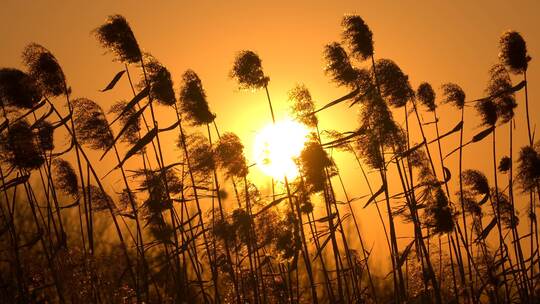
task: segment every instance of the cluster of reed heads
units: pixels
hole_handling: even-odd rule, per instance
[[[308,89],[302,84],[289,91],[291,114],[313,131],[296,161],[301,174],[293,180],[273,181],[273,194],[263,195],[249,178],[250,166],[238,135],[221,132],[208,103],[202,81],[193,70],[184,71],[178,95],[169,72],[155,57],[142,51],[125,17],[114,15],[92,32],[100,43],[124,67],[102,91],[112,90],[123,79],[134,94],[110,106],[106,113],[98,103],[86,98],[73,98],[67,79],[56,57],[40,44],[30,43],[22,53],[25,71],[8,67],[0,70],[1,139],[0,258],[0,299],[7,302],[112,303],[435,303],[537,303],[540,299],[540,264],[536,206],[540,197],[540,142],[535,143],[528,110],[527,79],[528,56],[524,39],[513,30],[500,37],[500,62],[491,68],[485,97],[468,101],[464,91],[455,83],[443,84],[440,98],[427,81],[413,89],[406,74],[391,59],[376,59],[371,29],[358,14],[343,17],[342,43],[334,42],[324,46],[325,72],[333,82],[351,92],[317,109]],[[270,82],[255,51],[239,51],[230,74],[241,88],[266,91],[271,117],[275,120],[268,86]],[[372,246],[364,242],[359,215],[362,208],[376,208],[388,250],[389,272],[384,274],[371,263]],[[318,129],[317,113],[347,102],[359,111],[359,126],[348,132]],[[479,142],[492,140],[493,170],[486,175],[478,170],[462,168],[464,153]],[[528,143],[514,156],[512,142],[516,93],[524,89]],[[355,155],[359,184],[345,185],[330,150]],[[116,193],[105,191],[110,175],[101,176],[94,169],[105,156],[115,160],[111,172],[119,176],[124,189]],[[462,117],[451,130],[439,130],[438,107],[442,104],[451,104]],[[159,140],[165,132],[177,132],[177,162],[167,163],[163,156],[164,142]],[[483,129],[472,137],[464,135],[464,126],[480,123],[464,120],[465,110],[475,110]],[[173,112],[177,120],[171,125],[160,125],[156,117],[157,106]],[[347,187],[366,187],[371,192],[366,197],[349,197]],[[504,132],[509,150],[496,151],[497,132]],[[443,145],[444,139],[459,136],[459,147]],[[444,164],[448,157],[458,158],[458,168],[449,168]],[[417,128],[421,137],[414,143],[408,128]],[[426,138],[426,128],[436,128],[436,138]],[[396,231],[396,221],[406,222],[407,231]],[[399,124],[393,117],[401,112],[406,122]],[[458,188],[448,182],[459,178]],[[66,140],[58,147],[60,134]]]

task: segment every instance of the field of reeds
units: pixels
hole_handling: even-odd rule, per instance
[[[406,74],[392,59],[376,58],[372,31],[359,15],[346,15],[341,21],[343,35],[323,48],[329,84],[348,89],[350,93],[324,104],[315,104],[308,89],[302,84],[289,91],[290,114],[312,132],[295,162],[300,174],[292,179],[272,180],[271,193],[264,193],[250,175],[253,163],[246,155],[239,137],[217,124],[202,81],[194,70],[184,71],[176,88],[169,70],[140,46],[125,17],[113,15],[91,32],[112,59],[125,67],[110,79],[102,92],[129,85],[133,94],[105,109],[90,99],[71,96],[71,83],[54,54],[41,44],[29,43],[22,53],[25,70],[3,67],[0,71],[0,188],[0,303],[538,303],[540,299],[540,248],[536,212],[540,196],[540,142],[534,140],[537,115],[529,111],[527,70],[530,59],[523,36],[512,30],[500,35],[499,62],[490,68],[484,96],[469,97],[459,85],[451,81],[436,89],[426,81],[413,89]],[[269,118],[276,122],[267,75],[257,52],[240,50],[229,72],[239,88],[260,92],[267,98]],[[375,208],[385,237],[378,240],[386,250],[389,270],[373,262],[372,245],[364,241],[370,227],[360,225],[360,213]],[[359,111],[359,119],[346,131],[319,129],[318,113],[338,107],[351,107]],[[370,194],[359,197],[348,196],[357,185],[344,183],[334,154],[352,154],[358,184],[365,185]],[[485,172],[463,166],[464,155],[475,157],[474,146],[489,143],[492,168]],[[527,146],[514,146],[515,112],[518,102],[525,112]],[[438,109],[443,106],[459,114],[453,128],[445,129],[439,123],[446,118]],[[173,113],[176,121],[165,126],[159,118],[159,111]],[[107,191],[112,179],[120,179],[122,191]],[[165,160],[163,152],[174,149],[178,158],[173,162]],[[176,134],[175,146],[160,139],[166,133]],[[463,134],[466,125],[482,126],[476,134]],[[102,174],[104,157],[116,161]],[[458,139],[458,145],[448,145],[448,138]],[[517,91],[525,100],[517,100]]]

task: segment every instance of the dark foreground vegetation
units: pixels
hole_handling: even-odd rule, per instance
[[[439,95],[427,81],[413,89],[406,74],[390,59],[376,58],[371,31],[360,16],[350,15],[343,18],[342,43],[332,42],[323,48],[328,78],[351,93],[317,108],[307,88],[301,84],[289,92],[292,114],[313,131],[297,162],[301,173],[298,178],[276,182],[272,195],[262,195],[249,177],[250,166],[243,153],[243,145],[235,134],[222,132],[208,103],[201,80],[192,69],[182,73],[179,92],[174,86],[170,72],[152,55],[143,53],[126,19],[116,14],[92,32],[102,46],[125,66],[102,91],[113,90],[118,84],[130,85],[134,94],[104,110],[93,100],[71,96],[71,85],[54,55],[42,45],[31,43],[21,52],[25,69],[1,68],[0,73],[1,136],[0,205],[0,302],[9,303],[373,303],[539,303],[540,261],[536,210],[540,195],[540,143],[534,141],[534,117],[529,115],[527,68],[530,60],[523,37],[509,30],[500,37],[500,62],[491,67],[484,97],[471,99],[454,82],[441,85]],[[243,88],[260,91],[268,97],[269,115],[274,118],[268,85],[271,79],[263,70],[259,56],[251,51],[239,52],[229,75]],[[370,261],[371,245],[364,242],[357,213],[363,208],[376,208],[384,232],[391,272],[384,274]],[[347,133],[318,129],[317,113],[340,105],[358,108],[360,119]],[[347,189],[358,185],[345,185],[329,150],[353,153],[358,178],[372,193],[359,199],[347,196]],[[484,173],[462,165],[464,154],[480,142],[492,144],[492,170]],[[515,92],[525,91],[519,107],[525,107],[528,145],[513,148]],[[450,130],[440,129],[438,107],[450,103],[461,118]],[[177,162],[165,163],[163,151],[172,147],[159,140],[164,132],[177,132]],[[95,171],[100,162],[89,153],[116,160],[105,177]],[[177,117],[172,125],[160,125],[155,113],[159,106]],[[106,193],[108,179],[114,174],[122,180],[123,191]],[[464,125],[483,125],[478,134],[464,134]],[[406,221],[408,231],[396,231],[396,222]],[[477,120],[465,121],[466,111],[475,111]],[[496,139],[504,141],[509,149],[497,151]],[[449,146],[445,140],[459,138],[459,146]],[[445,165],[449,158],[458,159],[456,168]],[[437,136],[429,139],[426,128],[435,128]],[[336,197],[337,192],[346,194],[344,201]],[[395,117],[402,114],[404,123],[398,123]],[[397,235],[409,235],[405,242]]]

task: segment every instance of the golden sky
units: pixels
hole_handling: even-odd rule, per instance
[[[178,91],[180,77],[187,68],[194,69],[200,76],[206,89],[211,110],[217,114],[217,121],[222,131],[231,131],[238,134],[246,146],[246,156],[252,156],[251,145],[256,132],[271,121],[263,91],[239,91],[234,81],[228,77],[235,54],[241,49],[255,50],[262,57],[265,73],[271,77],[269,88],[277,117],[283,117],[287,112],[286,94],[297,83],[304,83],[310,90],[315,101],[321,105],[347,93],[344,89],[337,88],[324,73],[323,47],[327,43],[340,40],[342,15],[357,12],[367,23],[374,34],[376,58],[391,58],[408,74],[413,87],[426,80],[437,89],[445,82],[455,82],[463,87],[469,99],[482,97],[488,78],[488,68],[497,61],[498,40],[501,33],[509,28],[519,31],[526,40],[529,53],[532,57],[528,73],[532,124],[538,123],[540,109],[539,96],[540,70],[537,61],[540,56],[540,2],[536,1],[275,1],[23,1],[3,0],[0,5],[0,67],[21,67],[20,53],[28,42],[38,42],[53,52],[63,67],[74,97],[87,97],[96,101],[107,110],[117,99],[129,99],[131,94],[126,82],[121,82],[112,92],[98,93],[123,66],[111,61],[113,56],[104,52],[90,32],[105,21],[109,14],[122,14],[129,21],[141,47],[155,56],[171,71]],[[320,115],[321,127],[347,131],[357,127],[356,109],[349,109],[343,104]],[[467,148],[464,167],[481,169],[491,178],[489,141]],[[353,195],[365,195],[367,190],[350,156],[338,157],[338,164],[344,167],[345,181]],[[515,151],[525,143],[524,99],[521,91],[517,96]],[[445,106],[439,109],[441,130],[448,130],[458,122],[458,112]],[[467,108],[465,139],[482,130],[472,108]],[[167,157],[170,161],[177,152],[173,147],[176,134],[164,138],[170,144]],[[357,209],[368,224],[375,211]],[[173,114],[162,110],[160,120],[172,119]],[[506,142],[501,142],[499,156],[506,154]],[[448,166],[456,168],[455,157]],[[396,120],[402,123],[402,115],[396,114]],[[433,138],[433,132],[428,127],[428,137]],[[508,129],[499,132],[504,139]],[[447,142],[451,146],[457,142],[453,139]]]

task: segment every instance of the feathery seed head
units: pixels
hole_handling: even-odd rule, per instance
[[[55,56],[48,50],[39,44],[31,43],[25,47],[22,55],[24,64],[26,65],[29,74],[34,80],[44,94],[52,96],[57,96],[66,93],[65,81],[65,76]]]
[[[133,107],[129,109],[126,109],[127,101],[119,101],[114,104],[110,107],[109,113],[113,113],[119,115],[125,110],[124,114],[119,118],[120,123],[122,128],[127,128],[122,135],[122,140],[133,145],[139,140],[139,133],[141,129],[140,122],[140,117],[135,117],[136,109]]]
[[[497,105],[496,104],[493,100],[489,99],[483,99],[479,101],[478,101],[475,107],[478,112],[480,116],[482,121],[482,125],[489,126],[494,126],[496,123],[498,119]]]
[[[498,166],[498,170],[502,173],[507,173],[510,168],[512,164],[512,160],[507,156],[505,156],[501,158],[501,159]]]
[[[237,55],[234,62],[233,68],[230,73],[231,77],[237,80],[241,88],[254,89],[259,89],[267,86],[269,81],[269,77],[265,76],[262,67],[262,62],[259,56],[255,52],[248,50],[241,50]]]
[[[533,191],[537,186],[540,182],[540,154],[539,150],[540,142],[537,142],[535,147],[527,146],[523,147],[520,152],[519,155],[517,167],[517,174],[516,181],[522,190],[525,192]]]
[[[101,190],[101,188],[94,185],[89,185],[86,190],[89,192],[89,197],[90,203],[92,207],[92,211],[98,212],[101,211],[109,210],[109,208],[116,209],[116,207],[112,199],[108,194]]]
[[[508,67],[513,73],[522,73],[526,71],[528,66],[528,62],[532,59],[527,53],[526,43],[522,36],[518,32],[514,31],[507,31],[500,36],[499,46],[500,48],[499,57],[502,63]]]
[[[144,88],[148,84],[150,89],[149,95],[152,99],[157,100],[160,104],[170,106],[174,105],[176,101],[171,75],[167,68],[165,67],[151,55],[147,54],[145,56],[145,67],[147,74],[147,79],[142,79],[139,85],[140,88]]]
[[[421,84],[420,84],[417,90],[417,95],[416,93],[417,98],[420,102],[422,104],[430,111],[434,111],[436,109],[435,96],[435,92],[430,84],[426,82],[425,82]]]
[[[233,133],[227,132],[222,135],[217,144],[214,151],[216,160],[219,165],[226,170],[227,175],[230,177],[234,176],[237,177],[245,177],[248,173],[248,169],[243,151],[244,147],[237,135]]]
[[[77,197],[79,192],[78,185],[78,179],[76,174],[73,168],[69,162],[65,160],[60,158],[55,158],[52,162],[53,181],[55,186],[62,191],[67,194],[73,197]]]
[[[211,113],[206,98],[206,94],[201,81],[197,74],[192,70],[187,70],[183,75],[183,82],[180,91],[180,95],[179,99],[181,103],[182,110],[190,121],[195,125],[203,125],[211,122],[215,119],[215,115]]]
[[[289,96],[288,98],[291,103],[291,111],[294,116],[296,120],[310,127],[314,128],[317,126],[318,122],[316,115],[308,115],[315,111],[315,105],[310,93],[306,86],[302,84],[303,85],[297,85],[296,87],[289,91]]]
[[[391,106],[398,108],[404,106],[406,102],[414,97],[414,93],[409,82],[408,78],[394,61],[387,59],[380,59],[376,62],[374,70],[372,68],[372,73],[378,80],[382,96],[384,97]]]
[[[355,87],[357,79],[359,78],[359,71],[353,67],[348,56],[346,52],[340,44],[336,42],[334,42],[325,46],[324,51],[324,57],[326,62],[326,66],[324,70],[326,74],[330,76],[338,85],[342,86]]]
[[[34,134],[28,122],[24,120],[19,120],[9,126],[6,134],[2,134],[2,156],[8,163],[21,169],[25,169],[30,170],[39,168],[44,163],[44,159],[38,145]]]
[[[10,68],[2,68],[0,71],[0,104],[11,105],[21,108],[31,108],[41,100],[41,90],[31,77],[22,71]]]
[[[484,195],[490,193],[490,189],[488,181],[486,176],[481,172],[477,170],[469,169],[462,172],[462,176],[464,184],[470,188],[475,194]]]
[[[86,144],[91,148],[96,150],[100,149],[104,150],[110,147],[113,143],[114,139],[108,123],[101,107],[93,101],[86,98],[79,98],[72,101],[73,111],[73,117],[77,139],[82,144]]]
[[[52,151],[54,148],[54,129],[51,123],[48,122],[44,120],[40,120],[35,126],[35,129],[36,127],[38,131],[37,133],[39,141],[39,144],[42,150],[47,151]]]
[[[457,107],[458,109],[462,109],[464,107],[466,95],[462,88],[458,85],[454,83],[447,83],[442,85],[443,97],[443,99],[442,103],[450,103]]]
[[[353,54],[361,60],[365,60],[372,56],[374,52],[372,33],[368,26],[360,16],[356,15],[348,15],[343,18],[342,23],[343,28],[344,26],[343,34],[342,34],[345,41],[347,42],[351,49]]]
[[[119,61],[129,63],[136,63],[140,61],[142,57],[142,53],[137,42],[128,22],[123,16],[119,15],[108,16],[107,21],[101,26],[94,30],[95,35],[103,47],[114,53]]]
[[[209,175],[216,166],[215,156],[212,148],[209,144],[208,140],[205,136],[200,133],[192,133],[194,134],[187,135],[184,140],[187,148],[191,166],[191,170],[196,173],[200,175],[205,176]],[[178,139],[178,147],[182,148],[182,139]]]
[[[305,146],[298,159],[300,169],[305,180],[306,187],[309,192],[319,192],[324,189],[326,178],[325,168],[332,165],[332,161],[322,147],[319,142],[312,140],[306,143]]]

